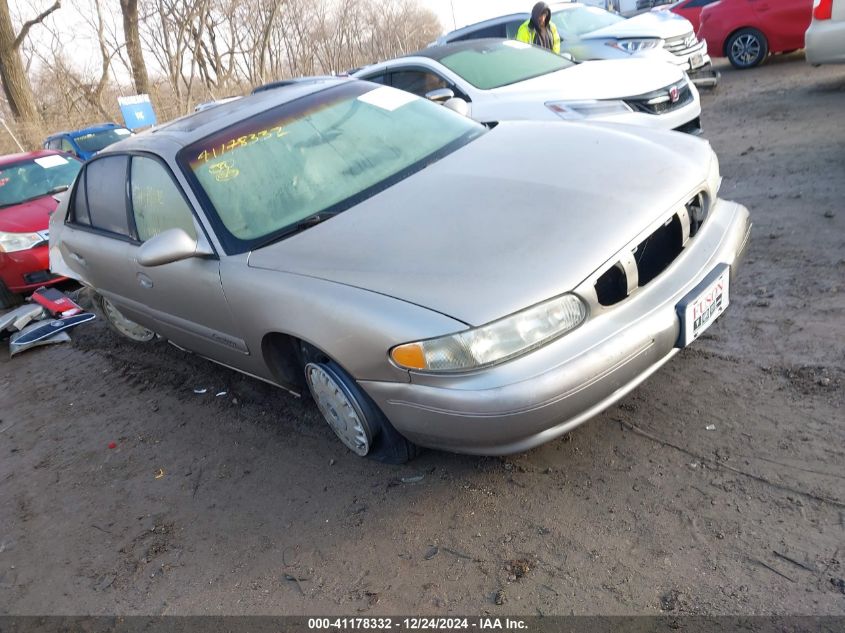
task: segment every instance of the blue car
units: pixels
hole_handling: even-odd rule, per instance
[[[105,123],[77,130],[60,132],[47,137],[43,144],[44,148],[62,151],[72,154],[84,160],[88,159],[104,148],[131,135],[131,131],[124,127],[113,123]]]

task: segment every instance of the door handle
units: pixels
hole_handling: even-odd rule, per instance
[[[145,289],[149,289],[153,288],[154,284],[152,279],[143,273],[137,273],[137,279],[140,286]]]
[[[71,251],[70,253],[69,251],[69,256],[80,264],[80,265],[85,266],[87,265],[85,258],[75,252]]]

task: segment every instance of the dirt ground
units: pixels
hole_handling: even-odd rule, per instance
[[[141,348],[121,341],[100,322],[73,331],[73,343],[40,348],[0,364],[0,614],[683,614],[845,614],[845,196],[845,66],[812,69],[797,53],[740,74],[723,65],[723,82],[715,93],[703,95],[705,133],[719,154],[724,178],[721,196],[747,204],[756,224],[749,255],[731,297],[732,306],[701,341],[679,355],[622,402],[570,435],[528,453],[503,459],[428,452],[404,467],[385,466],[357,458],[343,448],[309,403],[164,345]]]

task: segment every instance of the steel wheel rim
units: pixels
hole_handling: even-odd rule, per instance
[[[366,425],[364,416],[353,396],[343,384],[323,365],[310,363],[305,368],[306,378],[318,408],[326,421],[343,444],[359,456],[366,456],[370,449],[371,439],[369,430]]]
[[[156,336],[154,332],[128,319],[107,299],[103,297],[102,303],[106,318],[119,332],[128,338],[138,342],[148,342]]]
[[[736,38],[731,47],[731,51],[734,58],[743,65],[749,65],[756,61],[760,55],[762,46],[759,40],[756,36],[749,34],[745,34]]]

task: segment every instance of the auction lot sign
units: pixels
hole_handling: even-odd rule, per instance
[[[845,632],[845,616],[612,616],[532,616],[528,617],[499,615],[465,616],[332,616],[306,617],[240,616],[169,616],[154,617],[132,616],[78,617],[0,616],[0,633],[292,633],[320,631],[519,631],[534,633],[840,633]]]
[[[148,94],[141,94],[128,97],[119,97],[118,102],[125,125],[128,129],[133,130],[143,127],[151,126],[156,124],[157,120],[150,98]]]

